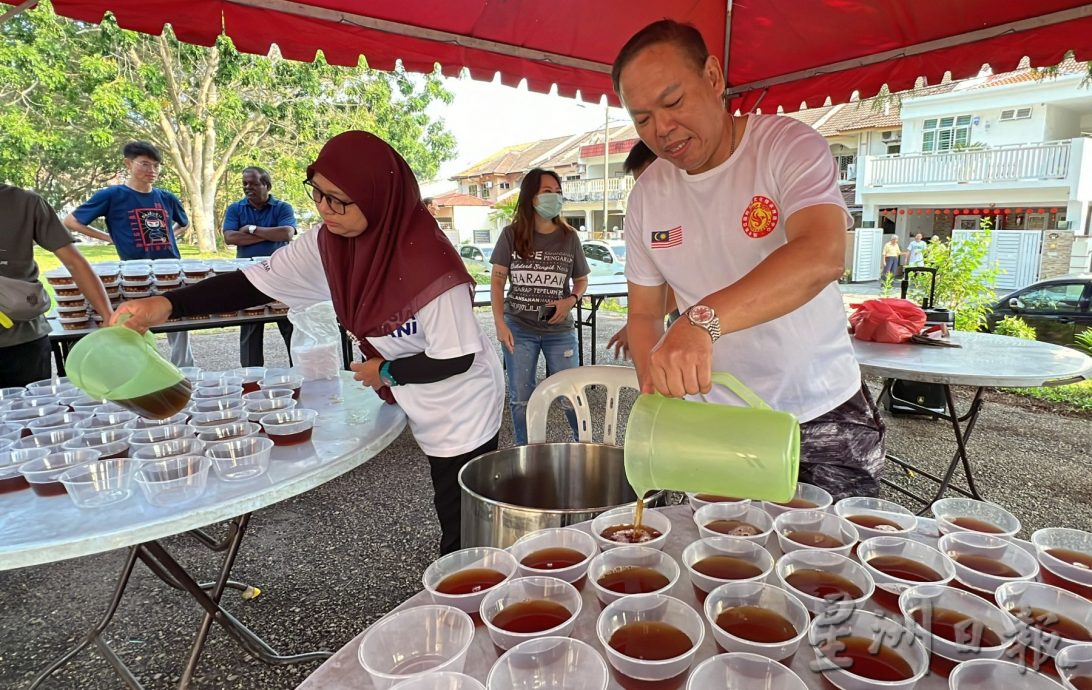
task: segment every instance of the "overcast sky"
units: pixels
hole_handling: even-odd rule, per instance
[[[432,106],[431,114],[443,118],[449,131],[455,135],[458,145],[457,157],[441,166],[439,178],[444,179],[506,146],[546,138],[561,136],[603,127],[605,105],[601,104],[587,104],[558,96],[529,92],[524,88],[512,88],[500,84],[475,81],[468,78],[448,78],[444,83],[455,96],[452,105]],[[612,125],[618,120],[629,121],[626,112],[619,108],[611,108]]]

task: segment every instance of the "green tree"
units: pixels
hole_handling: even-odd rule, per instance
[[[300,184],[306,166],[329,136],[348,129],[366,129],[392,143],[421,178],[430,178],[455,151],[455,138],[425,112],[433,101],[452,102],[436,75],[413,78],[400,70],[388,73],[369,70],[364,63],[352,68],[330,66],[320,57],[310,64],[285,60],[275,52],[267,57],[239,53],[224,35],[210,48],[179,43],[168,30],[156,37],[119,29],[110,17],[97,26],[60,19],[46,3],[4,24],[0,76],[17,79],[0,90],[0,178],[39,188],[55,205],[78,200],[117,171],[120,145],[132,137],[151,140],[165,152],[165,186],[179,193],[192,221],[190,239],[206,252],[215,248],[223,205],[240,196],[230,177],[252,163],[268,168],[275,178],[275,193],[305,210],[310,204]]]
[[[518,201],[518,194],[513,194],[504,200],[493,205],[493,209],[489,215],[489,220],[496,225],[506,226],[511,223],[515,215]]]
[[[987,258],[992,237],[992,224],[987,218],[980,221],[980,232],[975,233],[968,239],[956,240],[950,239],[936,243],[929,243],[924,256],[925,265],[937,269],[936,280],[935,306],[947,308],[954,312],[956,330],[976,331],[986,323],[986,315],[995,297],[994,288],[999,269],[996,265],[987,265]],[[908,290],[908,298],[918,302],[928,295],[928,277],[915,275]]]

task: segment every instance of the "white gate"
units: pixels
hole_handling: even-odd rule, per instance
[[[988,266],[997,265],[1000,269],[995,286],[998,290],[1011,291],[1027,286],[1037,281],[1043,232],[1035,230],[995,230],[992,234],[992,241],[985,261]],[[953,230],[953,242],[971,238],[978,230]]]
[[[879,279],[881,270],[882,228],[857,228],[855,231],[852,266],[852,282],[859,282],[874,281]]]

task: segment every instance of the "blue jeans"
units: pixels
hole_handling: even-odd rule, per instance
[[[577,341],[575,330],[550,333],[540,333],[521,326],[517,321],[506,316],[505,323],[512,332],[514,341],[514,352],[510,352],[506,346],[502,346],[508,385],[508,391],[516,445],[527,445],[527,403],[537,383],[537,370],[540,352],[545,358],[547,376],[559,371],[578,366]],[[565,414],[576,438],[578,428],[575,412],[566,400]]]

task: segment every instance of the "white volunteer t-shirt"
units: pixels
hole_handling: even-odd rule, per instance
[[[654,161],[634,187],[628,201],[625,228],[627,280],[642,286],[671,285],[682,312],[706,296],[735,282],[786,243],[785,222],[793,213],[812,205],[833,204],[846,209],[837,184],[837,171],[827,143],[813,128],[788,117],[751,115],[738,149],[727,161],[707,172],[691,176],[664,160]],[[731,372],[774,408],[792,412],[802,421],[811,420],[839,406],[860,390],[861,377],[847,332],[847,321],[840,293],[833,281],[808,303],[779,318],[738,332],[726,334],[714,345],[713,370]],[[716,386],[710,400],[741,405],[737,397]],[[846,228],[851,227],[851,218],[846,211]],[[790,273],[782,280],[793,281]]]
[[[425,454],[434,457],[451,457],[471,451],[488,441],[498,432],[501,422],[504,382],[500,364],[492,344],[483,333],[473,311],[471,293],[465,284],[448,290],[421,308],[417,314],[390,335],[367,338],[384,359],[392,360],[425,352],[431,358],[448,359],[471,354],[477,355],[468,371],[434,383],[396,386],[391,389],[396,400],[406,414],[414,437]],[[318,230],[305,233],[288,245],[274,252],[267,260],[244,269],[245,275],[257,289],[292,308],[303,308],[331,298],[319,251]]]

